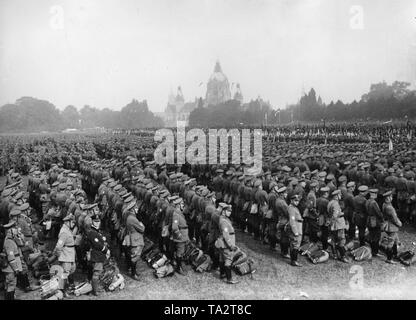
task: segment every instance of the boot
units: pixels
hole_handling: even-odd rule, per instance
[[[93,279],[91,280],[92,290],[92,294],[95,296],[99,296],[99,280],[97,279]]]
[[[395,259],[397,259],[398,250],[397,249],[397,244],[394,244],[392,250],[392,254],[393,254],[392,258]]]
[[[240,281],[232,279],[232,272],[231,267],[223,267],[225,268],[226,278],[226,283],[231,284],[235,284],[239,282]]]
[[[387,258],[386,263],[392,264],[396,264],[395,260],[394,262],[393,259],[393,249],[391,248],[392,249],[388,249],[387,254]]]
[[[303,266],[301,264],[297,262],[298,252],[299,251],[295,249],[290,252],[291,261],[291,265],[294,266],[299,267]]]
[[[289,252],[289,246],[286,244],[282,243],[280,244],[281,248],[281,256],[284,258],[290,259],[288,258],[290,258],[288,250]]]
[[[28,274],[27,273],[22,276],[23,287],[25,292],[35,291],[36,290],[40,288],[41,287],[33,286],[31,285],[28,276]]]
[[[348,258],[346,256],[346,251],[344,247],[338,246],[338,251],[340,256],[339,260],[345,263],[349,263],[350,262]]]
[[[72,291],[74,289],[75,285],[74,279],[72,274],[70,275],[68,275],[68,287],[69,291]]]
[[[225,268],[224,263],[221,263],[220,266],[220,279],[224,279],[226,276],[226,272]]]
[[[175,270],[178,274],[183,275],[185,275],[185,273],[182,267],[182,262],[180,258],[177,258],[176,261],[176,270]]]
[[[23,290],[24,288],[23,279],[22,281],[23,274],[20,273],[16,275],[16,287]]]

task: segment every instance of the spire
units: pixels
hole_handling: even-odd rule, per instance
[[[222,71],[219,60],[217,60],[216,63],[214,70],[214,72],[222,72]]]

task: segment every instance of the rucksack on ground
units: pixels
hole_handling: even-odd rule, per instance
[[[204,254],[196,260],[196,264],[195,271],[200,272],[202,272],[201,273],[209,270],[212,264],[212,261],[209,255],[205,254]]]
[[[232,266],[240,264],[247,261],[248,259],[248,258],[247,254],[239,249],[238,249],[233,258],[232,265]]]
[[[353,257],[355,261],[361,261],[370,260],[372,257],[371,249],[369,247],[365,246],[362,246],[356,249],[351,252]]]
[[[311,243],[306,243],[299,248],[299,253],[300,251],[301,255],[307,255],[311,253],[320,249],[317,243],[315,243],[309,242]]]
[[[254,262],[253,260],[249,258],[244,262],[237,265],[234,265],[233,268],[238,275],[245,275],[254,273],[256,270],[255,265],[254,267]]]
[[[174,269],[170,262],[168,262],[161,266],[156,269],[155,268],[154,274],[157,278],[161,278],[169,276],[172,276],[174,273]]]
[[[318,249],[312,252],[308,252],[306,253],[308,257],[314,265],[315,264],[322,263],[328,261],[329,257],[329,253],[327,251]]]

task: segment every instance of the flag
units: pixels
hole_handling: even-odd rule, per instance
[[[393,144],[391,138],[389,140],[389,151],[392,151],[393,149]]]

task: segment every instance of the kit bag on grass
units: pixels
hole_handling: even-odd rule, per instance
[[[153,256],[148,262],[149,266],[153,268],[153,265],[157,265],[157,263],[158,261],[163,259],[164,255],[163,253],[159,252]]]
[[[244,262],[237,265],[234,265],[233,267],[235,271],[238,275],[245,275],[250,274],[255,272],[256,270],[254,266],[254,261],[250,258]]]
[[[145,255],[144,259],[149,265],[150,263],[154,257],[160,253],[160,252],[159,248],[156,247],[154,248]]]
[[[400,262],[406,266],[410,266],[416,262],[416,258],[415,254],[413,250],[408,250],[404,252],[398,254],[398,258]]]
[[[322,263],[328,261],[329,257],[329,253],[327,251],[318,249],[312,252],[308,252],[307,255],[308,257],[314,265],[315,264]]]
[[[189,261],[191,265],[196,268],[197,266],[197,262],[199,258],[203,255],[203,251],[197,248],[191,253]]]
[[[316,251],[320,249],[319,248],[318,244],[310,242],[311,243],[306,243],[302,245],[299,249],[299,251],[301,254],[302,255],[306,255],[311,254],[311,253]]]
[[[379,245],[380,250],[384,252],[385,253],[387,252],[389,247],[390,241],[386,234],[382,235]]]
[[[204,272],[210,269],[211,265],[212,265],[212,261],[209,255],[205,254],[202,255],[202,256],[197,259],[196,264],[195,271],[200,272]]]
[[[355,261],[363,261],[368,260],[372,258],[371,250],[369,247],[365,246],[362,246],[356,249],[351,252]]]
[[[234,255],[232,263],[232,266],[240,264],[246,262],[248,259],[248,257],[246,253],[242,251],[238,248],[235,254]]]
[[[196,247],[192,242],[188,242],[186,245],[185,250],[183,257],[183,258],[185,261],[189,261],[191,253],[196,249]]]
[[[174,273],[174,269],[171,263],[167,262],[162,266],[161,266],[156,269],[155,268],[154,274],[157,278],[161,278],[169,276],[172,276]]]
[[[347,251],[351,251],[356,249],[360,247],[360,245],[359,241],[355,240],[353,240],[349,241],[345,246],[345,248]]]

